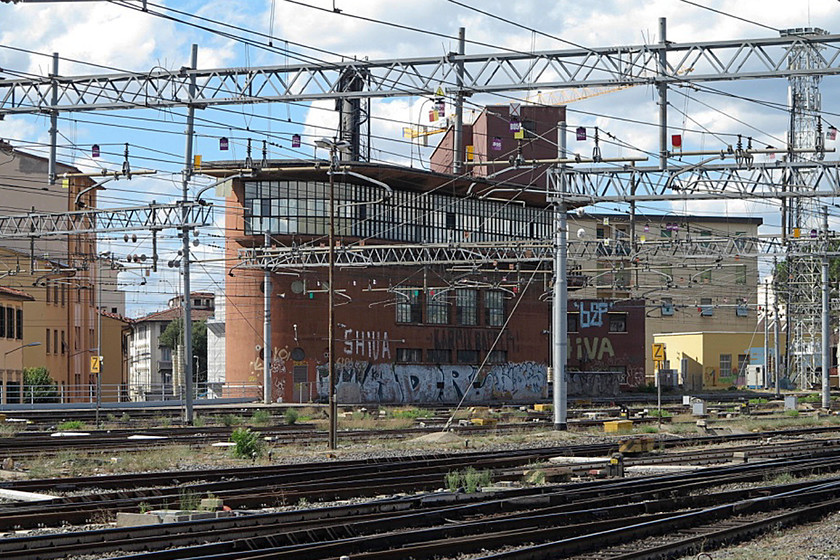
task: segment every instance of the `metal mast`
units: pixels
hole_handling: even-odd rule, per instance
[[[791,382],[805,388],[821,382],[817,370],[821,365],[822,330],[821,321],[821,260],[819,254],[823,252],[824,236],[818,233],[822,228],[817,199],[797,198],[790,201],[785,222],[789,228],[785,236],[806,236],[814,241],[806,246],[814,257],[787,259],[787,293],[782,296],[788,303],[789,356],[787,373]],[[822,77],[814,71],[825,68],[827,63],[822,55],[823,47],[815,43],[803,41],[792,45],[788,55],[788,69],[806,72],[793,74],[789,78],[789,103],[791,114],[789,137],[789,158],[794,161],[822,160],[824,144],[821,123],[821,98],[819,86]],[[815,28],[796,28],[781,31],[781,37],[813,37],[829,35],[826,30]],[[802,174],[812,173],[812,170],[804,170],[792,176],[791,190],[800,190],[810,183]],[[815,150],[805,153],[794,151],[798,149]]]

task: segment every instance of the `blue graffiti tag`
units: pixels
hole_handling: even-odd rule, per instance
[[[573,302],[574,307],[578,309],[580,313],[579,318],[579,328],[600,327],[604,325],[604,317],[612,306],[612,302]]]

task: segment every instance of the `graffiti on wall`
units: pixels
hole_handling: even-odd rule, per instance
[[[629,368],[625,371],[621,381],[622,385],[633,388],[638,387],[643,387],[646,383],[645,367],[638,367],[636,368]]]
[[[608,312],[613,306],[613,302],[609,301],[573,301],[572,305],[579,313],[579,328],[602,327],[604,324],[604,320]]]
[[[449,365],[431,366],[400,364],[375,363],[345,359],[336,364],[336,392],[339,402],[362,403],[398,403],[463,402],[474,403],[509,402],[531,402],[548,396],[547,365],[533,362],[498,364],[483,370],[476,376],[476,367],[461,365]],[[622,374],[608,373],[591,374],[587,372],[574,375],[574,390],[570,384],[570,394],[589,396],[617,395]],[[328,391],[327,369],[321,365],[318,369],[317,390],[320,398],[326,398]]]
[[[349,402],[394,403],[429,402],[455,402],[463,399],[468,402],[513,401],[528,401],[543,398],[546,384],[546,365],[533,362],[514,364],[497,364],[476,376],[476,367],[457,365],[426,366],[402,364],[375,363],[346,359],[336,363],[336,391],[340,401]],[[318,367],[318,392],[321,397],[327,396],[327,375],[325,367]]]
[[[343,328],[344,339],[343,352],[346,356],[353,356],[357,358],[365,358],[373,360],[386,359],[392,359],[391,354],[389,336],[387,331],[370,331],[358,330],[351,328],[344,324],[340,324],[338,328]]]
[[[282,396],[284,394],[288,373],[286,364],[290,357],[290,352],[287,347],[281,348],[274,347],[271,352],[271,374],[273,395],[278,395]],[[264,362],[260,357],[250,362],[250,372],[248,382],[257,385],[261,395],[263,390],[264,374]]]
[[[604,361],[604,359],[615,358],[615,352],[611,340],[607,337],[569,337],[567,340],[571,357],[575,357],[579,361]]]
[[[622,375],[612,372],[587,372],[583,373],[571,372],[568,375],[568,382],[567,389],[569,394],[581,396],[616,396],[619,394]]]

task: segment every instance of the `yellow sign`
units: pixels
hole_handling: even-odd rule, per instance
[[[100,373],[101,361],[101,356],[91,356],[90,372],[96,374]]]
[[[665,358],[665,344],[661,343],[654,343],[652,346],[653,361],[664,362]]]
[[[436,96],[439,97],[444,97],[444,92],[442,88],[442,87],[439,86],[436,91]]]

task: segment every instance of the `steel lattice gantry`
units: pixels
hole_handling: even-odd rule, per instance
[[[809,198],[840,196],[840,161],[779,161],[771,163],[754,163],[749,166],[741,164],[676,164],[663,171],[657,168],[632,166],[589,168],[570,168],[550,171],[549,179],[553,192],[563,192],[563,198],[571,204],[588,204],[599,202],[665,201],[686,200],[719,200]],[[730,156],[726,153],[722,153],[721,158]]]
[[[457,74],[463,66],[462,92],[472,94],[535,89],[679,83],[839,74],[840,65],[840,35],[805,36],[792,34],[782,37],[695,43],[672,43],[547,51],[528,53],[507,52],[472,55],[450,54],[438,57],[238,68],[161,70],[68,77],[56,75],[33,79],[0,79],[0,115],[49,111],[74,111],[248,104],[266,102],[351,98],[431,95],[441,86],[449,93],[457,93]],[[788,62],[790,51],[807,45],[834,46],[821,52],[827,55],[819,69],[791,68]],[[347,91],[343,85],[351,75],[363,76],[367,84],[365,91]]]
[[[57,213],[34,213],[0,216],[0,238],[27,238],[35,236],[49,236],[75,234],[132,231],[141,229],[150,230],[205,226],[212,223],[213,206],[197,203],[177,204],[153,204],[135,207],[114,209],[92,209],[73,212]]]
[[[479,243],[392,245],[351,245],[336,247],[335,262],[338,267],[413,266],[435,265],[468,266],[495,265],[505,263],[537,263],[551,260],[555,251],[549,242],[535,242],[513,243]],[[702,243],[685,240],[648,241],[634,246],[628,242],[612,242],[606,245],[603,240],[571,240],[568,246],[568,257],[570,261],[634,262],[641,265],[672,262],[676,259],[703,261],[713,261],[725,257],[753,258],[781,254],[783,246],[779,239],[768,238],[736,237],[704,237]],[[241,250],[238,255],[241,262],[236,268],[271,270],[321,268],[328,266],[328,246],[276,246],[269,248],[260,247]]]

